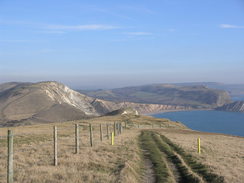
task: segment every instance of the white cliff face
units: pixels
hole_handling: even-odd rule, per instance
[[[78,109],[82,110],[86,115],[98,115],[98,114],[94,108],[91,104],[91,103],[94,99],[90,97],[88,97],[73,90],[62,84],[55,82],[43,82],[38,84],[44,92],[45,90],[46,95],[50,97],[50,99],[56,103],[61,104],[65,103],[77,108]]]
[[[228,111],[237,112],[244,112],[244,101],[236,101],[228,104],[226,104],[221,107],[215,108],[218,110]]]
[[[117,103],[108,101],[105,101],[100,99],[96,99],[96,101],[102,103],[104,107],[111,111],[116,110],[123,108],[131,108],[135,109],[138,113],[143,114],[153,113],[165,111],[176,110],[188,110],[192,109],[190,107],[180,106],[169,105],[155,104],[144,104],[140,103],[124,102]]]

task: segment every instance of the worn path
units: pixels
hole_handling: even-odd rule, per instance
[[[145,161],[145,168],[148,169],[145,173],[145,182],[151,183],[155,182],[178,183],[204,183],[208,182],[217,183],[224,183],[224,178],[212,173],[206,166],[202,164],[197,162],[195,158],[184,152],[184,150],[174,144],[168,139],[165,136],[157,134],[156,132],[148,130],[144,130],[141,134],[139,140],[140,138],[141,148],[143,149]]]

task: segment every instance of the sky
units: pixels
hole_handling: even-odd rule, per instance
[[[244,0],[130,0],[81,0],[43,0],[39,1],[33,0],[0,0],[0,83],[13,81],[34,82],[48,80],[55,80],[77,89],[83,89],[110,88],[155,83],[201,82],[244,83]]]

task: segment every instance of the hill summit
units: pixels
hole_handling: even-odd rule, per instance
[[[0,122],[3,123],[7,122],[9,126],[10,124],[15,125],[19,123],[29,123],[34,121],[47,122],[71,120],[94,116],[98,116],[105,113],[109,112],[111,110],[104,108],[101,109],[101,104],[93,98],[77,92],[58,82],[48,81],[50,82],[30,83],[7,83],[0,85]]]

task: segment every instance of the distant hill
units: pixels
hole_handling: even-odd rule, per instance
[[[237,101],[227,104],[226,104],[222,106],[215,109],[217,110],[227,111],[236,112],[244,112],[244,101]]]
[[[93,98],[75,91],[60,83],[56,82],[25,83],[19,83],[13,82],[0,85],[0,126],[12,126],[36,123],[41,123],[58,122],[70,120],[74,120],[104,115],[113,111],[123,108],[132,108],[136,110],[140,113],[153,113],[168,110],[185,110],[191,108],[178,105],[141,104],[128,102],[114,102]]]
[[[185,106],[195,108],[212,108],[217,107],[230,102],[230,97],[226,91],[216,89],[212,89],[205,86],[200,85],[190,86],[183,86],[168,84],[155,84],[151,85],[148,85],[132,87],[127,87],[108,90],[84,91],[86,90],[78,91],[89,96],[105,100],[120,102],[131,102],[151,104],[176,105]]]
[[[182,86],[190,86],[201,85],[205,86],[209,88],[218,89],[227,91],[234,101],[235,100],[244,100],[244,84],[228,84],[213,82],[195,82],[191,83],[178,83],[175,85]]]

